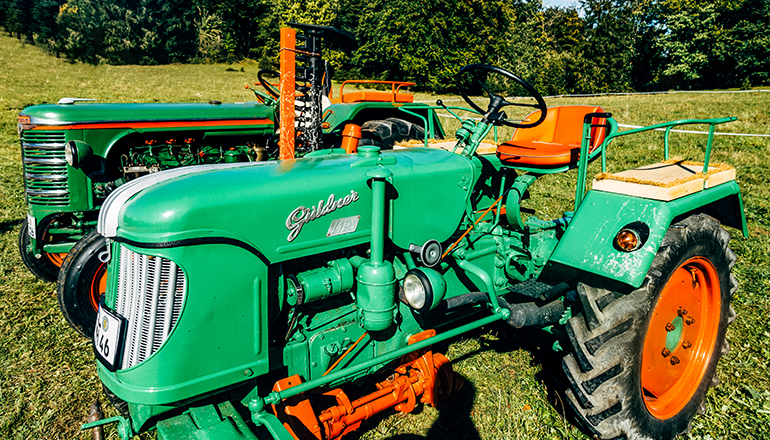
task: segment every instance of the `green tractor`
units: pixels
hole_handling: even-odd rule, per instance
[[[387,410],[409,412],[419,405],[434,405],[446,399],[462,382],[446,357],[431,347],[496,322],[537,331],[547,327],[565,349],[562,365],[569,383],[565,398],[586,433],[602,439],[669,439],[686,432],[714,379],[717,362],[726,349],[725,330],[736,316],[729,303],[737,285],[730,271],[736,260],[721,222],[747,233],[740,192],[731,167],[710,164],[711,136],[702,163],[668,160],[671,127],[687,124],[717,125],[735,119],[682,120],[621,132],[611,114],[593,106],[548,107],[532,85],[501,68],[476,63],[460,69],[461,94],[482,118],[463,120],[452,151],[420,147],[384,151],[377,146],[360,146],[354,155],[335,148],[296,159],[183,168],[152,174],[120,186],[104,201],[96,230],[108,241],[106,294],[101,298],[94,336],[98,373],[107,394],[122,415],[85,424],[82,429],[96,429],[115,422],[122,440],[152,429],[160,439],[336,439],[355,430],[365,420]],[[665,130],[664,162],[614,174],[602,173],[586,193],[587,166],[597,158],[606,172],[606,152],[616,138],[656,129]],[[522,203],[539,177],[577,168],[574,210],[552,221],[526,215]],[[509,119],[503,108],[528,104],[503,98],[506,83],[520,84],[535,100],[533,113],[522,123]],[[504,125],[517,127],[512,140],[497,146],[493,154],[477,154],[491,129]],[[382,377],[370,393],[353,399],[339,386],[364,377]],[[469,96],[482,89],[490,100],[486,109],[479,106]],[[440,101],[435,108],[456,113]]]
[[[106,249],[104,240],[94,232],[99,210],[108,196],[118,187],[139,177],[169,169],[199,165],[266,161],[270,159],[297,157],[346,142],[355,148],[358,142],[388,147],[398,140],[442,136],[442,130],[434,111],[427,105],[413,102],[413,95],[401,91],[401,86],[412,83],[392,82],[393,92],[356,92],[343,94],[332,103],[326,101],[330,85],[325,62],[321,56],[322,42],[348,51],[356,46],[355,37],[346,31],[322,26],[295,24],[282,30],[282,82],[279,89],[267,81],[270,71],[260,71],[259,78],[268,93],[252,89],[259,101],[239,103],[143,104],[111,104],[91,103],[75,98],[64,98],[57,104],[38,105],[26,108],[18,115],[28,216],[20,231],[18,246],[22,260],[32,273],[46,281],[58,281],[58,299],[63,314],[72,327],[85,336],[92,337],[99,296],[104,293],[107,267],[97,256]]]

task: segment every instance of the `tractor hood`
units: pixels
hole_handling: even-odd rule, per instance
[[[264,119],[273,120],[273,108],[257,102],[223,104],[214,102],[210,103],[199,103],[117,104],[84,103],[70,104],[46,104],[27,107],[19,115],[19,122],[24,129],[40,126],[62,126],[88,124],[100,124],[92,128],[114,128],[104,126],[105,123],[119,124],[135,123],[156,124],[164,122],[174,123],[180,121],[200,122],[218,120],[247,120]],[[78,128],[90,128],[86,125]]]
[[[291,160],[246,164],[229,164],[181,168],[145,176],[120,187],[106,200],[100,213],[98,230],[102,235],[142,247],[166,247],[200,243],[227,242],[255,251],[272,263],[369,242],[371,233],[372,197],[368,172],[383,167],[391,172],[387,194],[388,235],[397,247],[408,248],[410,244],[421,245],[431,239],[445,242],[459,226],[474,179],[475,168],[467,158],[441,150],[422,148],[355,155],[334,154]]]

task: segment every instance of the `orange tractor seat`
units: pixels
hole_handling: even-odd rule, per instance
[[[574,105],[548,108],[545,120],[538,126],[531,128],[516,128],[511,140],[498,146],[497,155],[504,164],[511,166],[530,166],[547,168],[572,167],[576,166],[580,150],[584,116],[590,113],[603,112],[603,108],[596,106]],[[607,130],[605,126],[591,128],[589,152],[594,151],[604,140]],[[527,120],[537,120],[540,116],[541,111],[537,110],[527,116]],[[606,124],[605,118],[593,118],[592,125]]]

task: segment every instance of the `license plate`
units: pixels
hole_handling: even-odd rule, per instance
[[[94,349],[97,356],[112,372],[116,369],[120,360],[120,347],[123,333],[124,319],[115,313],[105,308],[103,302],[99,307],[94,333]]]
[[[29,236],[33,239],[37,239],[36,234],[36,220],[33,216],[28,214],[27,219],[28,225],[28,227],[27,231]]]

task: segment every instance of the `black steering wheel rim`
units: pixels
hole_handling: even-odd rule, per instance
[[[280,78],[280,73],[273,70],[267,69],[259,70],[257,76],[259,81],[262,86],[273,98],[278,99],[280,95],[280,91],[270,84],[262,75],[268,75],[278,77]]]
[[[547,114],[547,106],[541,94],[529,83],[511,72],[499,67],[485,64],[478,63],[464,66],[458,73],[458,79],[457,84],[459,92],[468,105],[481,114],[486,116],[493,112],[497,112],[505,106],[516,106],[531,107],[541,111],[540,117],[536,122],[520,123],[511,122],[504,119],[498,119],[502,124],[518,128],[529,128],[534,127],[542,123]],[[486,89],[481,81],[474,74],[474,79],[478,80],[482,88],[490,96],[490,107],[486,110],[484,110],[471,100],[465,87],[460,79],[462,74],[476,71],[487,72],[501,75],[517,83],[525,89],[537,102],[537,104],[522,104],[510,102]],[[493,109],[493,102],[497,104]]]

